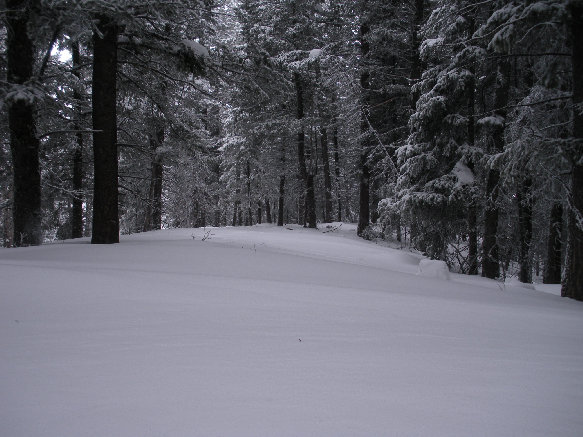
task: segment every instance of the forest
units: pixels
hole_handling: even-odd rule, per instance
[[[403,0],[174,0],[2,0],[0,6],[0,234],[3,247],[18,247],[89,236],[92,243],[119,243],[118,236],[164,228],[300,224],[311,229],[330,222],[355,222],[361,238],[373,240],[383,239],[446,262],[452,271],[491,278],[515,275],[523,282],[562,283],[562,295],[583,301],[583,0]]]

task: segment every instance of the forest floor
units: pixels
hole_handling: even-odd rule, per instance
[[[338,229],[261,226],[238,228],[178,229],[123,236],[119,245],[91,245],[84,239],[21,249],[0,249],[0,435],[5,437],[294,436],[583,436],[583,304],[546,292],[479,278],[457,275],[426,267],[419,275],[420,255],[389,248],[356,238],[354,226],[344,225]]]

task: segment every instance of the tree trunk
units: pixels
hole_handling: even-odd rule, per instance
[[[498,170],[492,168],[488,170],[486,193],[486,206],[484,218],[484,233],[482,247],[483,254],[482,261],[482,276],[489,278],[497,278],[499,275],[499,254],[497,242],[498,221],[499,211],[497,203],[499,191],[499,186],[500,174]],[[508,101],[509,87],[510,65],[507,60],[501,60],[498,65],[494,115],[502,119],[502,123],[496,129],[493,135],[493,153],[502,151],[504,147],[504,123],[506,115],[506,110],[502,108],[507,106]]]
[[[322,148],[322,155],[324,178],[325,199],[324,204],[324,220],[327,224],[332,221],[332,186],[330,170],[329,157],[329,153],[327,131],[325,128],[322,128],[321,140]]]
[[[245,221],[245,226],[249,226],[253,225],[253,221],[252,202],[251,197],[252,199],[251,186],[251,169],[249,160],[247,160],[246,165],[246,174],[247,182],[246,180],[247,190],[247,213]]]
[[[81,102],[83,95],[76,86],[73,95],[74,96],[75,114],[76,120],[74,124],[74,130],[76,130],[76,141],[73,153],[73,192],[71,216],[71,238],[79,238],[83,236],[83,153],[84,143],[83,134],[79,132],[81,127],[80,122],[83,114]],[[79,45],[76,40],[71,46],[73,67],[73,73],[80,82],[81,76],[79,70],[81,67],[80,52]]]
[[[468,218],[468,275],[478,275],[478,241],[477,214],[476,199],[470,191],[469,197]],[[468,127],[467,132],[469,149],[475,147],[475,68],[473,65],[468,67],[472,76],[468,88],[468,100],[467,104],[468,116]],[[469,23],[469,34],[473,35],[475,28],[474,11],[470,11],[471,15],[466,17]],[[475,170],[475,165],[471,157],[467,157],[467,164],[473,174]]]
[[[300,202],[301,203],[298,220],[299,224],[313,228],[316,228],[315,205],[315,195],[313,195],[313,174],[310,181],[307,169],[305,143],[305,134],[303,129],[300,125],[300,129],[297,134],[297,152],[299,168],[299,177],[301,185]],[[301,122],[304,117],[303,90],[302,80],[300,74],[296,72],[294,75],[294,82],[296,90],[296,114],[297,120]],[[312,195],[308,194],[311,189]]]
[[[342,198],[341,193],[342,191],[340,185],[340,177],[341,173],[340,170],[339,155],[339,151],[338,134],[336,126],[334,129],[333,143],[334,149],[335,175],[336,179],[337,193],[336,191],[337,199],[337,206],[338,210],[337,215],[337,219],[340,223],[342,220]]]
[[[268,224],[272,224],[272,217],[271,204],[269,198],[266,198],[265,201],[266,217],[266,221]]]
[[[411,82],[415,83],[421,78],[421,63],[419,50],[420,48],[420,43],[419,32],[423,23],[424,15],[424,6],[425,0],[415,0],[415,11],[414,20],[412,24],[411,37],[412,50],[411,53],[411,68],[410,72],[411,76]],[[421,91],[411,92],[411,106],[413,111],[415,111],[417,102]]]
[[[549,233],[547,247],[547,257],[544,274],[543,283],[548,284],[561,284],[562,229],[563,225],[562,221],[563,209],[561,202],[557,202],[553,204],[550,215],[550,220]]]
[[[257,209],[256,220],[257,224],[262,224],[262,214],[263,216],[261,201],[258,201]]]
[[[285,175],[283,174],[281,175],[280,176],[279,188],[278,207],[278,214],[277,225],[279,226],[283,226],[284,222],[284,204],[285,196],[284,198],[285,192]]]
[[[497,240],[498,219],[499,211],[497,204],[498,192],[498,185],[500,176],[498,170],[490,169],[488,172],[486,188],[486,193],[490,195],[486,200],[486,206],[484,216],[484,232],[482,244],[482,276],[493,279],[499,277],[499,258]]]
[[[280,157],[281,169],[279,184],[278,201],[278,209],[277,226],[283,226],[284,222],[285,196],[285,165],[286,161],[285,148],[285,143],[282,138],[281,149],[281,153]]]
[[[468,210],[468,226],[469,230],[468,237],[468,275],[478,275],[478,257],[477,222],[477,213],[476,206],[472,204]]]
[[[116,102],[117,44],[118,29],[117,25],[110,17],[99,15],[96,20],[93,41],[94,50],[92,100],[94,165],[94,190],[93,211],[92,244],[110,244],[119,242],[118,191],[117,125]]]
[[[232,226],[241,225],[240,221],[241,211],[240,213],[241,207],[241,200],[240,177],[240,168],[238,163],[236,166],[236,184],[235,199],[233,213]]]
[[[33,98],[15,98],[8,102],[8,119],[10,135],[10,142],[13,170],[13,245],[18,246],[38,245],[42,244],[41,210],[41,182],[39,164],[39,147],[40,143],[36,135]],[[7,82],[13,86],[27,87],[33,75],[34,51],[32,42],[28,34],[27,27],[30,16],[29,6],[30,2],[21,0],[6,0],[7,58]]]
[[[239,205],[240,202],[237,200],[235,200],[234,204],[232,222],[232,226],[237,226],[237,221]]]
[[[574,163],[571,178],[571,192],[569,218],[569,236],[565,276],[560,295],[583,301],[583,248],[583,122],[583,115],[580,108],[583,103],[583,82],[581,78],[583,74],[583,4],[577,0],[571,0],[570,9],[572,17],[571,25],[572,41],[572,67],[573,89],[574,118],[573,135],[578,144],[575,149]]]
[[[370,223],[370,189],[369,185],[370,177],[370,173],[367,161],[368,161],[368,154],[362,151],[360,158],[360,170],[359,193],[359,217],[357,229],[357,234],[361,237]]]
[[[360,148],[359,173],[359,216],[357,230],[357,235],[362,236],[365,230],[370,224],[370,186],[369,153],[370,144],[369,131],[369,111],[370,73],[367,67],[363,65],[360,76],[361,94],[361,126],[360,131],[361,135]],[[367,35],[369,32],[369,26],[365,18],[360,27],[361,62],[364,64],[370,49]]]
[[[163,170],[162,157],[157,149],[162,145],[164,138],[164,131],[163,122],[159,121],[160,126],[154,132],[150,134],[149,142],[152,155],[150,183],[148,201],[146,205],[146,210],[143,231],[147,231],[161,229],[162,205],[162,194]]]
[[[519,250],[519,261],[520,265],[519,278],[520,282],[527,283],[532,283],[532,262],[530,249],[532,237],[532,198],[531,194],[532,180],[526,177],[522,182],[518,190],[517,196],[519,217],[519,237],[520,241]]]
[[[308,174],[307,178],[306,191],[306,220],[308,228],[317,228],[317,220],[315,204],[315,179],[313,174]]]

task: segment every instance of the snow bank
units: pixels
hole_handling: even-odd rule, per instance
[[[438,260],[422,259],[419,263],[418,270],[417,274],[420,276],[448,280],[450,279],[450,273],[447,264],[443,261]]]

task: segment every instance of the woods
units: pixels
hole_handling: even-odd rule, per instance
[[[340,2],[297,0],[120,1],[8,0],[2,2],[0,37],[1,114],[0,119],[0,230],[4,247],[38,245],[45,241],[86,236],[94,243],[117,243],[120,235],[163,228],[296,223],[311,228],[337,219],[356,223],[361,238],[386,240],[447,262],[452,271],[494,278],[517,277],[523,282],[563,283],[562,295],[583,301],[583,102],[583,6],[580,1],[352,0]]]

